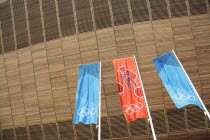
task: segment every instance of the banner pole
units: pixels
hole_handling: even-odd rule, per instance
[[[100,72],[99,79],[99,111],[98,124],[98,140],[101,140],[101,62],[100,60],[99,71]]]
[[[190,83],[193,88],[193,89],[195,92],[200,102],[204,109],[204,114],[208,116],[209,120],[210,119],[210,115],[202,100],[199,95],[193,84],[190,79],[184,68],[178,58],[173,49],[172,51],[174,55],[178,61],[180,65],[188,79]]]
[[[134,58],[138,73],[138,75],[140,79],[140,81],[142,88],[144,99],[145,102],[148,115],[151,128],[153,136],[153,139],[156,140],[157,140],[154,128],[151,116],[149,108],[147,101],[146,96],[144,89],[142,80],[140,75],[140,71],[137,63],[135,55],[134,54]]]

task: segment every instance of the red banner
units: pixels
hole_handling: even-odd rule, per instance
[[[118,89],[121,104],[124,115],[128,123],[129,122],[136,120],[138,118],[148,118],[146,108],[144,101],[142,88],[140,83],[140,79],[139,79],[137,70],[135,65],[134,58],[130,57],[132,58],[117,59],[113,61],[115,72]]]

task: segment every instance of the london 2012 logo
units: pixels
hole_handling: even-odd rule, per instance
[[[122,66],[118,68],[117,72],[119,72],[120,78],[120,80],[116,83],[118,84],[119,94],[123,94],[125,90],[125,89],[129,90],[133,89],[134,90],[134,94],[139,98],[143,98],[141,86],[138,86],[136,81],[137,77],[137,74],[131,70],[125,68],[127,67],[124,66]],[[122,86],[125,85],[126,85],[126,87]],[[126,84],[123,84],[124,83]]]

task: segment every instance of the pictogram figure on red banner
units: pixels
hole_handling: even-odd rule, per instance
[[[122,94],[124,90],[123,89],[125,88],[122,83],[125,82],[126,83],[126,87],[127,90],[131,90],[132,87],[134,91],[134,93],[138,98],[142,98],[143,97],[141,88],[139,85],[139,88],[136,81],[137,77],[137,76],[138,75],[131,70],[125,68],[127,67],[123,66],[122,66],[116,71],[120,73],[119,75],[121,75],[121,78],[118,83],[118,87],[120,92],[118,93],[121,94]],[[120,81],[121,83],[119,83]]]

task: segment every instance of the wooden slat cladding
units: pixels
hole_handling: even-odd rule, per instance
[[[2,50],[3,47],[2,44],[2,40],[0,39],[0,54],[4,53],[3,52],[3,48]],[[0,35],[1,33],[1,25],[0,27]],[[1,35],[0,37],[1,38]]]
[[[206,1],[204,0],[189,0],[189,3],[191,15],[204,14],[208,13],[207,12]]]
[[[188,135],[186,131],[180,131],[182,132],[169,133],[169,138],[173,140],[188,140]]]
[[[5,68],[6,72],[7,82],[9,94],[10,103],[12,114],[13,122],[15,127],[26,126],[27,122],[26,121],[26,113],[25,108],[23,95],[21,87],[21,77],[19,71],[19,67],[18,56],[16,51],[14,51],[4,54],[5,64]]]
[[[104,139],[109,139],[110,137],[110,130],[108,124],[108,118],[106,117],[102,117],[101,120],[101,128],[103,131],[101,134],[101,138]]]
[[[6,129],[4,130],[3,131],[3,137],[2,135],[3,140],[8,140],[6,139],[11,140],[15,140],[14,133],[13,129]]]
[[[26,127],[19,127],[15,129],[16,131],[17,140],[28,140],[28,136],[27,129]]]
[[[60,21],[61,29],[62,37],[75,34],[76,32],[75,26],[74,15],[72,5],[72,0],[56,0],[58,1],[59,13]]]
[[[11,10],[8,1],[0,4],[3,12],[0,13],[1,17],[7,20],[1,20],[3,37],[3,42],[5,49],[5,53],[11,51],[15,49],[14,36],[13,29],[13,25],[15,25],[17,48],[21,48],[26,47],[31,43],[33,45],[44,41],[43,36],[43,30],[45,30],[46,41],[54,39],[59,38],[59,30],[57,18],[57,12],[58,12],[60,21],[61,36],[67,36],[75,34],[76,32],[75,26],[78,26],[79,33],[86,32],[94,30],[93,28],[93,24],[90,5],[94,6],[93,7],[93,11],[96,27],[96,29],[100,29],[104,28],[111,27],[111,18],[113,15],[114,25],[116,26],[131,23],[129,13],[128,6],[127,2],[130,2],[131,10],[130,8],[134,23],[139,22],[149,21],[150,19],[148,10],[151,10],[152,20],[156,20],[169,18],[168,12],[171,11],[171,18],[187,16],[189,14],[187,11],[188,0],[122,0],[88,0],[84,1],[80,0],[75,0],[76,11],[73,10],[72,0],[57,0],[58,8],[56,12],[55,0],[50,0],[42,1],[42,7],[41,7],[44,17],[44,27],[42,30],[42,24],[40,10],[40,5],[39,0],[26,0],[27,7],[28,21],[26,21],[23,0],[15,1],[17,0],[12,0],[13,5],[14,17],[14,23],[12,23]],[[189,0],[189,7],[191,15],[206,14],[209,1],[201,0]],[[29,22],[30,40],[32,42],[29,42],[27,32],[26,22]],[[77,16],[77,22],[74,21],[74,17],[75,11]],[[112,2],[111,3],[110,7],[108,1]],[[167,1],[169,5],[167,10]],[[0,54],[3,52],[0,48]],[[91,5],[90,2],[94,2]],[[110,8],[112,9],[110,12]],[[6,14],[2,14],[6,12]]]
[[[46,40],[47,41],[55,39],[59,37],[58,25],[56,12],[55,1],[56,0],[45,0],[43,1],[42,2],[42,7],[44,19],[44,25]]]
[[[49,75],[49,71],[47,57],[46,49],[44,45],[36,45],[32,47],[31,46],[32,52],[33,61],[35,80],[36,78],[36,86],[38,99],[40,111],[40,113],[42,120],[43,123],[50,123],[51,121],[55,121],[55,113],[52,95],[50,79]],[[47,99],[47,103],[46,101]]]
[[[17,135],[17,140],[29,140],[27,135],[19,135],[18,137]]]
[[[109,129],[107,117],[102,117],[101,120],[101,130],[103,130],[101,133],[101,139],[110,139],[110,130]],[[97,130],[96,125],[93,126],[94,132],[94,139],[96,140],[98,137],[98,128]]]
[[[167,0],[168,8],[168,12],[173,16],[169,19],[165,19],[132,23],[108,28],[98,29],[95,31],[80,33],[69,36],[70,31],[67,32],[65,37],[41,43],[6,53],[0,56],[0,115],[1,127],[5,133],[3,133],[5,139],[25,140],[48,140],[57,139],[61,140],[78,139],[96,139],[98,135],[95,125],[73,124],[72,122],[74,114],[76,89],[78,77],[78,66],[82,63],[89,63],[102,61],[102,139],[118,139],[122,140],[135,139],[151,139],[151,132],[149,124],[146,119],[139,119],[130,123],[126,123],[121,107],[115,79],[114,70],[112,62],[113,59],[129,57],[136,55],[141,72],[142,79],[146,93],[155,129],[158,139],[208,139],[208,133],[209,121],[200,108],[187,106],[187,108],[177,109],[166,90],[163,86],[151,59],[174,49],[179,58],[204,102],[209,110],[210,98],[210,66],[210,22],[208,14],[191,15],[187,16],[180,16],[186,14],[183,9],[178,9],[176,14],[172,9],[178,7],[177,5],[189,6],[187,0],[185,5],[184,0],[171,1]],[[29,11],[29,24],[39,19],[38,27],[40,27],[41,35],[34,39],[34,33],[37,34],[35,27],[30,34],[32,41],[43,40],[42,31],[42,26],[40,18],[39,1],[33,0],[34,1],[26,0],[27,6],[27,11]],[[109,8],[113,8],[111,4],[111,0],[104,1],[98,6],[100,1],[90,0],[86,4],[93,6],[92,15],[101,12],[94,9],[96,7],[104,6],[107,1],[110,3]],[[126,0],[131,3],[131,12],[135,21],[143,17],[135,17],[132,8],[136,1],[132,0]],[[70,17],[65,10],[61,12],[64,19]],[[58,1],[63,7],[71,1]],[[148,5],[151,5],[151,1],[147,0]],[[141,0],[144,6],[146,1]],[[6,132],[9,128],[11,132]]]
[[[96,28],[97,29],[105,28],[110,27],[112,26],[111,21],[111,17],[108,4],[108,0],[93,0],[93,5],[95,18]]]
[[[54,107],[55,107],[56,120],[58,121],[62,121],[69,117],[71,113],[70,110],[70,105],[68,96],[67,81],[65,73],[63,56],[62,51],[61,44],[61,40],[56,40],[51,42],[48,44],[47,42],[46,45],[47,59],[48,61],[51,87]]]
[[[60,137],[62,140],[73,139],[74,139],[75,135],[74,137],[73,126],[73,125],[71,121],[67,121],[65,122],[61,122],[57,123],[59,124]]]
[[[25,11],[24,0],[12,0],[13,8],[14,19],[15,27],[16,37],[17,45],[17,49],[22,48],[29,46],[29,43],[28,34],[26,20],[26,15]]]
[[[82,63],[91,63],[99,61],[99,57],[97,47],[97,42],[95,32],[87,32],[89,33],[79,34],[78,36],[80,48],[81,60]]]
[[[133,32],[133,29],[131,25],[129,24],[128,24],[124,26],[119,26],[115,27],[115,36],[117,45],[118,55],[123,58],[123,57],[127,57],[132,56],[132,55],[137,53],[136,50],[135,41],[133,40],[135,40]]]
[[[0,115],[1,125],[0,123],[1,127],[1,130],[6,129],[13,128],[12,117],[11,104],[9,103],[10,101],[10,97],[8,85],[7,80],[7,74],[6,70],[5,61],[3,55],[0,55],[0,85],[1,89],[0,92],[1,90],[0,99],[0,109],[1,111]]]
[[[44,125],[44,130],[45,138],[51,140],[58,140],[58,135],[56,125],[55,123],[50,123],[48,124],[44,124],[43,127]]]
[[[194,139],[197,140],[195,139],[200,140],[208,140],[209,138],[209,136],[208,131],[207,131],[203,129],[201,130],[190,130],[188,133],[188,139],[191,138],[192,139]]]
[[[25,127],[17,127],[19,128],[15,128],[16,132],[16,135],[27,135],[27,128]]]
[[[114,116],[110,117],[111,124],[112,134],[113,138],[117,138],[128,137],[127,124],[125,120],[125,117],[122,115],[118,116]]]
[[[19,70],[21,82],[21,87],[23,95],[26,114],[28,125],[38,124],[42,123],[40,121],[40,113],[38,100],[36,94],[36,81],[35,81],[33,65],[32,60],[32,55],[31,50],[28,46],[27,48],[25,48],[17,50],[19,63]],[[33,113],[30,111],[33,110]]]
[[[87,124],[80,123],[76,125],[74,126],[76,126],[77,138],[78,139],[82,139],[80,140],[87,139],[92,139],[91,131],[90,126],[91,125]]]
[[[209,102],[210,98],[209,94],[208,94],[210,91],[209,85],[210,78],[209,73],[210,75],[210,61],[207,60],[210,58],[210,32],[209,15],[205,14],[201,15],[198,15],[194,16],[191,18],[192,30],[194,36],[196,53],[197,55],[199,73],[200,77],[200,81],[202,89],[200,90],[203,92],[198,92],[203,94],[201,94],[205,99],[205,103]]]
[[[33,126],[29,126],[29,131],[31,140],[43,140],[43,138],[42,129],[40,125],[31,125]]]
[[[40,9],[39,0],[27,0],[27,5],[29,25],[31,40],[31,44],[33,45],[34,44],[40,43],[44,41],[43,37],[43,33],[41,20],[41,16]]]
[[[76,0],[75,3],[77,17],[78,29],[80,33],[85,32],[92,31],[93,29],[93,25],[91,13],[90,4],[89,0]]]
[[[210,104],[206,105],[207,110],[209,110],[210,108]],[[208,122],[208,126],[206,127],[210,128],[210,120],[206,121]]]
[[[111,0],[112,9],[113,13],[114,21],[114,25],[116,26],[124,24],[127,24],[131,22],[130,19],[128,8],[127,0]]]
[[[134,121],[135,122],[130,122],[131,135],[134,136],[141,136],[148,135],[148,127],[146,123],[147,119],[143,118],[140,118]]]
[[[158,110],[160,111],[151,111],[152,120],[154,125],[154,127],[156,134],[166,133],[167,132],[166,128],[166,124],[164,112],[163,110]]]
[[[149,13],[147,5],[147,1],[145,0],[130,0],[132,13],[133,17],[133,21],[134,23],[137,22],[149,21],[150,20],[149,15]]]
[[[152,19],[155,20],[164,19],[169,18],[168,13],[166,2],[166,0],[149,0],[150,2],[151,11],[152,15]]]
[[[181,131],[187,130],[186,129],[186,123],[185,125],[184,111],[186,110],[182,109],[168,109],[167,112],[169,124],[169,128],[170,132]]]
[[[208,0],[208,5],[210,9],[210,0]],[[209,10],[209,12],[210,12],[210,11]]]
[[[205,128],[205,124],[204,113],[200,108],[196,106],[191,106],[193,107],[187,107],[187,116],[189,128],[190,130],[199,129]]]
[[[13,27],[11,12],[11,9],[10,2],[8,1],[5,2],[0,5],[0,16],[1,26],[2,34],[4,49],[4,53],[14,50],[15,48],[14,36]]]
[[[171,11],[171,15],[172,17],[176,17],[187,16],[188,15],[187,10],[186,1],[184,0],[169,0],[170,9]]]

